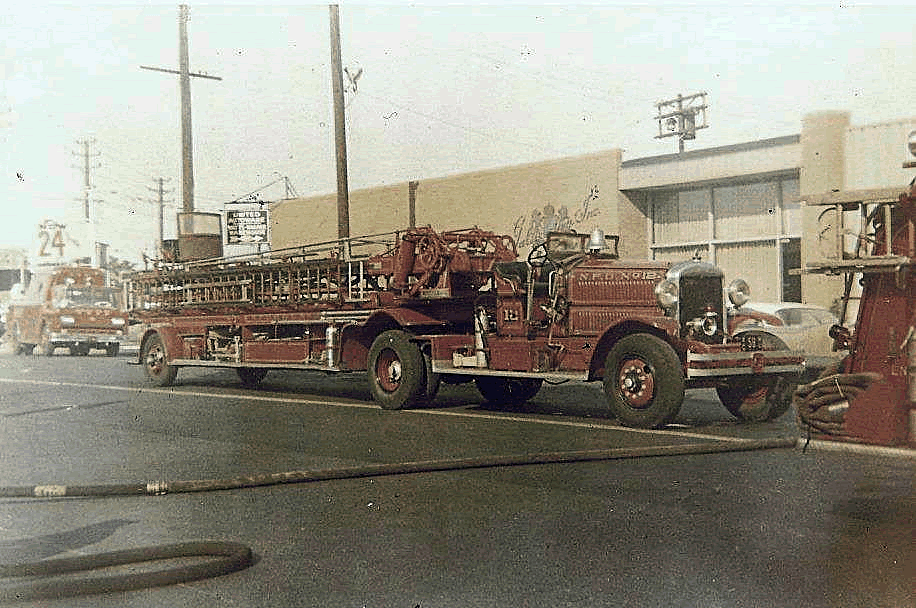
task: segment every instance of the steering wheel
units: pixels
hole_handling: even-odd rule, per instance
[[[527,260],[530,265],[535,268],[540,268],[548,264],[548,263],[553,264],[552,260],[549,258],[549,254],[546,241],[532,248],[527,257]]]

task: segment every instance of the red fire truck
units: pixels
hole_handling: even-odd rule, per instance
[[[916,258],[916,184],[915,180],[906,192],[896,188],[872,190],[833,191],[809,197],[805,204],[818,207],[819,233],[822,237],[821,259],[809,261],[799,272],[806,274],[846,275],[841,320],[845,325],[833,327],[832,334],[839,350],[849,350],[849,355],[817,381],[799,387],[796,397],[796,410],[802,428],[825,439],[870,443],[879,445],[916,447],[916,275],[913,271]],[[847,309],[854,298],[859,301],[857,314],[853,317]],[[857,299],[855,287],[862,288]]]
[[[120,310],[117,291],[110,286],[106,272],[98,268],[82,266],[39,267],[31,277],[22,297],[11,304],[7,313],[8,340],[12,342],[15,354],[29,354],[34,350],[43,355],[52,355],[57,348],[68,348],[71,355],[88,355],[92,349],[105,350],[109,356],[116,356],[127,331],[127,314]]]
[[[170,385],[182,366],[234,367],[244,385],[256,386],[271,369],[323,370],[327,372],[367,371],[370,393],[384,409],[398,409],[433,399],[441,383],[473,382],[486,400],[517,406],[535,396],[544,382],[603,381],[610,411],[625,425],[656,428],[671,422],[679,412],[687,387],[715,387],[725,406],[736,416],[762,421],[786,412],[803,362],[799,354],[786,351],[745,350],[726,335],[726,296],[737,305],[747,299],[748,286],[740,279],[724,290],[722,270],[696,259],[676,264],[618,259],[618,237],[555,232],[520,261],[513,238],[476,228],[441,232],[424,226],[390,234],[335,241],[255,256],[166,264],[133,275],[128,288],[132,314],[144,324],[138,360],[154,385]]]

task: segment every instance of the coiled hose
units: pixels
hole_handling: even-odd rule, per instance
[[[100,576],[85,578],[63,578],[44,580],[39,579],[0,588],[0,602],[6,603],[125,591],[183,583],[227,574],[247,568],[252,562],[252,552],[250,548],[239,543],[207,541],[147,547],[76,557],[55,559],[23,564],[0,565],[0,577],[57,577],[61,575],[126,565],[181,558],[215,557],[203,562],[150,572]]]
[[[883,378],[880,374],[869,372],[850,374],[836,373],[840,366],[834,366],[825,371],[818,379],[808,384],[798,386],[793,395],[793,401],[797,414],[797,421],[802,428],[837,437],[847,436],[845,425],[845,417],[851,403],[874,382]]]

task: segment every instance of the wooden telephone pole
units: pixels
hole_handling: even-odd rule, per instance
[[[183,212],[188,213],[194,212],[194,193],[192,132],[191,119],[190,78],[195,77],[221,81],[220,77],[199,73],[193,73],[189,72],[187,25],[189,9],[187,5],[179,5],[179,70],[175,70],[145,66],[139,66],[143,69],[164,72],[179,75],[181,110],[182,166],[182,190]]]
[[[330,28],[332,81],[335,119],[335,139],[337,176],[338,238],[344,239],[349,237],[349,214],[347,157],[344,104],[344,94],[340,42],[338,5],[330,5]]]

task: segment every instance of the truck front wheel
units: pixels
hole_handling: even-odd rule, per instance
[[[11,343],[12,350],[15,355],[29,355],[33,352],[34,344],[25,344],[20,341],[20,334],[18,325],[17,323],[8,334],[12,336]]]
[[[610,351],[606,359],[604,377],[604,387],[611,411],[623,425],[644,428],[659,428],[671,422],[679,412],[685,393],[685,382],[679,357],[670,345],[661,339],[649,334],[633,334],[620,339]]]
[[[522,405],[535,396],[541,387],[542,379],[524,378],[510,378],[491,376],[477,376],[474,381],[478,390],[487,401],[498,404],[504,404],[512,406],[518,406]]]
[[[415,404],[421,401],[426,392],[426,366],[419,346],[410,340],[409,335],[399,330],[388,330],[379,335],[372,344],[368,356],[368,378],[370,393],[383,409],[401,409]]]
[[[167,356],[162,338],[159,334],[153,334],[146,339],[143,345],[141,356],[141,361],[149,381],[156,386],[170,386],[174,381],[177,375],[177,368],[167,363]]]
[[[731,378],[723,381],[715,387],[720,400],[730,413],[741,420],[755,422],[774,420],[784,414],[790,408],[793,393],[801,377],[794,374],[776,376],[771,375],[748,378]],[[789,350],[788,346],[778,337],[762,331],[747,331],[736,335],[734,339],[742,344],[743,350]]]
[[[46,327],[42,326],[38,344],[35,345],[35,353],[40,356],[52,356],[56,348],[51,340],[50,335]]]
[[[730,413],[741,420],[755,422],[774,420],[787,412],[791,404],[792,395],[798,383],[797,377],[776,376],[762,379],[731,380],[716,386],[717,393],[722,403]]]

